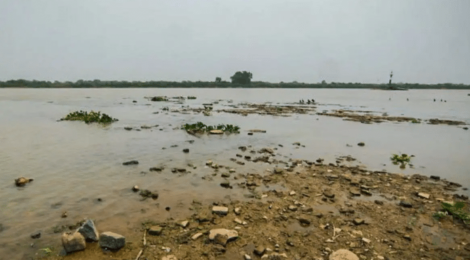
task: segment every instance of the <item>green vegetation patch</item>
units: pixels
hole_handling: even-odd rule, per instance
[[[400,154],[402,155],[397,154],[393,154],[391,158],[392,162],[397,164],[400,163],[409,163],[411,160],[411,156],[409,156],[406,154]]]
[[[452,204],[444,202],[442,204],[442,211],[439,211],[433,215],[434,217],[435,218],[439,220],[447,216],[447,215],[451,215],[456,219],[463,221],[464,224],[469,224],[470,222],[470,214],[465,211],[464,206],[465,208],[465,203],[460,201]]]
[[[193,134],[200,134],[209,133],[212,131],[217,130],[222,132],[231,134],[232,133],[239,133],[240,127],[233,125],[229,124],[225,125],[226,124],[220,124],[216,126],[205,125],[205,124],[201,122],[198,122],[194,124],[187,124],[183,125],[181,129],[186,130],[188,133]]]
[[[109,115],[99,112],[92,111],[90,112],[79,110],[81,111],[76,111],[69,114],[60,120],[65,121],[82,121],[88,124],[92,123],[109,124],[118,121],[118,119],[110,117]]]

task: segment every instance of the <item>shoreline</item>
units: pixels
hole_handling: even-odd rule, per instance
[[[188,208],[192,214],[183,214],[177,219],[168,219],[161,221],[150,220],[131,224],[132,230],[125,234],[127,244],[117,252],[104,251],[95,243],[87,243],[87,250],[64,256],[47,256],[38,259],[100,259],[105,255],[122,259],[134,259],[144,249],[139,259],[245,259],[246,254],[252,259],[326,259],[337,250],[346,249],[363,259],[447,259],[467,259],[470,255],[469,225],[465,224],[449,215],[439,221],[432,215],[442,210],[441,201],[464,202],[468,213],[468,197],[456,193],[462,186],[439,178],[415,174],[410,176],[382,171],[369,171],[356,166],[347,166],[289,159],[288,167],[276,168],[271,167],[261,174],[222,173],[229,170],[221,166],[213,168],[212,178],[216,181],[229,182],[229,187],[251,192],[254,196],[244,201],[235,201],[225,198],[213,198],[213,203],[203,203],[194,198]],[[236,231],[238,237],[221,241],[209,239],[210,230],[224,229]],[[156,226],[161,227],[161,234],[154,236],[149,234],[148,229]],[[214,207],[226,207],[226,213],[214,212]],[[141,239],[146,232],[146,247]],[[271,189],[270,186],[279,186],[283,189]],[[267,191],[256,191],[264,187]]]

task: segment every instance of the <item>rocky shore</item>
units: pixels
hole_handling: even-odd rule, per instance
[[[221,182],[221,189],[228,187],[248,191],[253,195],[241,201],[234,201],[227,198],[215,198],[211,204],[201,203],[196,197],[188,208],[192,213],[177,219],[136,223],[134,231],[124,235],[126,243],[118,250],[103,249],[101,239],[87,244],[86,249],[64,256],[59,256],[57,252],[41,256],[40,259],[103,259],[103,257],[115,259],[152,259],[165,260],[188,259],[309,259],[313,260],[396,259],[448,259],[457,260],[470,259],[470,248],[469,225],[458,216],[443,210],[443,202],[449,204],[464,203],[464,212],[468,212],[468,197],[458,193],[463,187],[459,184],[442,179],[438,176],[407,175],[377,171],[337,164],[323,164],[321,158],[317,162],[291,159],[287,162],[274,161],[274,149],[264,148],[256,152],[268,158],[258,162],[266,164],[266,171],[257,173],[243,173],[243,165],[237,171],[210,161],[205,163],[213,169],[212,179]],[[245,147],[240,153],[255,156]],[[96,238],[99,232],[89,227]],[[444,216],[436,217],[437,212],[443,212]]]

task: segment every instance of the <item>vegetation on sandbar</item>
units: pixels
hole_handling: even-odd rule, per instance
[[[450,215],[454,218],[460,220],[465,224],[469,224],[470,222],[470,214],[468,213],[464,210],[465,204],[465,203],[460,201],[452,204],[445,202],[442,203],[442,211],[439,211],[432,216],[438,220],[440,220],[448,215]]]
[[[185,130],[189,133],[192,134],[196,134],[211,133],[211,131],[218,130],[217,132],[222,133],[220,132],[227,133],[239,133],[240,127],[230,124],[220,124],[216,126],[206,125],[202,122],[198,122],[194,124],[186,124],[181,127],[181,129]]]
[[[81,111],[76,111],[68,114],[68,115],[61,119],[61,121],[83,121],[88,124],[92,123],[109,124],[118,121],[118,119],[110,117],[109,115],[103,113],[103,114],[99,111],[97,112],[93,111],[89,112],[80,110]]]

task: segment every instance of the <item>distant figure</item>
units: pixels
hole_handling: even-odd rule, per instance
[[[443,101],[446,102],[446,100]]]
[[[436,102],[436,99],[434,99],[434,102]]]
[[[315,103],[315,100],[313,99],[310,101],[313,103]]]
[[[389,98],[389,101],[391,101],[391,98]]]
[[[441,98],[440,102],[444,101],[442,100]]]
[[[409,101],[408,97],[407,100],[408,101]]]
[[[310,104],[311,103],[310,100],[307,100],[307,104]]]

